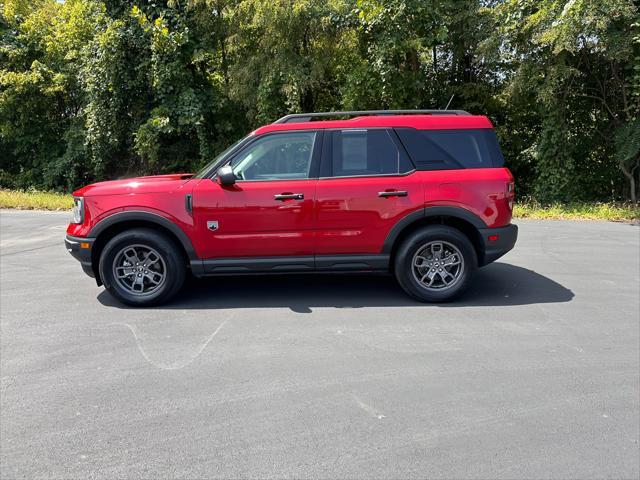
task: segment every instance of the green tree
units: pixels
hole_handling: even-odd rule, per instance
[[[503,20],[496,34],[501,40],[494,42],[513,59],[516,69],[505,90],[519,107],[518,96],[533,99],[529,107],[538,119],[527,149],[535,161],[534,193],[541,201],[602,198],[607,195],[607,188],[614,179],[620,193],[622,176],[615,176],[614,170],[624,166],[615,160],[613,140],[617,130],[637,116],[638,102],[630,97],[631,73],[637,60],[632,41],[633,25],[638,17],[638,8],[629,0],[572,0],[568,2],[555,0],[510,0],[496,7],[495,12]]]
[[[338,15],[345,9],[342,1],[319,2],[312,0],[300,0],[293,2],[272,2],[261,0],[248,0],[237,4],[231,15],[234,34],[229,37],[229,52],[232,57],[230,94],[244,106],[253,125],[268,122],[288,112],[314,111],[334,108],[340,105],[335,79],[336,60],[343,57],[340,25],[337,20]]]
[[[78,71],[85,45],[95,35],[96,21],[102,13],[99,5],[76,0],[67,0],[63,5],[53,0],[37,2],[14,1],[5,3],[0,21],[3,25],[0,55],[0,150],[4,152],[0,164],[2,176],[15,186],[70,187],[78,177],[85,178],[86,164],[82,153],[83,145],[77,141],[78,131],[83,129],[82,110],[84,93],[78,81]]]
[[[637,5],[631,0],[161,0],[152,2],[140,0],[5,0],[0,3],[0,186],[69,189],[91,181],[130,175],[195,169],[251,128],[291,112],[345,109],[426,108],[450,106],[489,116],[496,127],[507,162],[518,180],[518,192],[544,201],[630,198],[636,202],[640,170],[638,145],[640,100],[640,24]]]

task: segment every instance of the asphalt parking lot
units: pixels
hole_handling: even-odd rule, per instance
[[[83,273],[62,243],[69,213],[0,212],[1,406],[0,410],[1,478],[240,478],[639,478],[639,421],[640,226],[618,223],[521,221],[517,249],[477,274],[470,292],[460,302],[446,305],[423,305],[408,299],[391,278],[359,276],[295,276],[216,279],[190,283],[178,301],[161,308],[137,310],[120,306]]]

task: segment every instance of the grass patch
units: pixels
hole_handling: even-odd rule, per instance
[[[592,220],[615,221],[640,221],[640,204],[624,203],[579,203],[563,204],[541,205],[535,202],[526,202],[524,203],[516,204],[514,208],[514,217],[518,218],[539,219],[564,220]]]
[[[0,189],[0,208],[24,209],[35,210],[68,210],[72,208],[73,204],[73,200],[71,195],[48,192],[30,191],[8,190]]]

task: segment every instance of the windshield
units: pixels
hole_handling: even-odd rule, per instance
[[[206,176],[217,164],[221,162],[233,151],[248,139],[251,136],[249,135],[242,138],[230,146],[218,155],[195,175],[195,178],[202,178]]]

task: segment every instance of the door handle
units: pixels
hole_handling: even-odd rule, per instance
[[[386,198],[389,197],[404,197],[408,196],[408,192],[406,191],[397,191],[393,190],[395,191],[386,191],[378,192],[378,197]]]
[[[278,194],[274,195],[274,199],[277,200],[283,201],[288,200],[303,200],[304,198],[304,194],[300,193],[284,193],[282,194]]]

